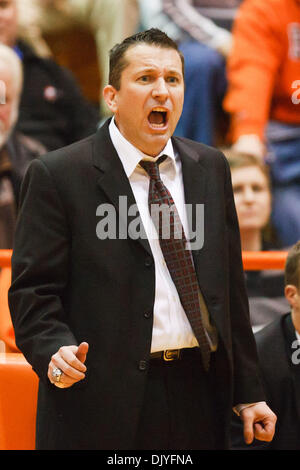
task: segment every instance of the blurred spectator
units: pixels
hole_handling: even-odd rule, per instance
[[[14,49],[22,60],[24,77],[23,91],[21,97],[17,129],[26,135],[34,138],[43,143],[49,151],[71,143],[95,132],[98,121],[98,113],[83,97],[70,72],[57,65],[53,60],[42,58],[36,55],[30,47],[22,41],[18,40],[18,14],[16,0],[0,1],[0,41]]]
[[[1,96],[0,113],[0,249],[11,249],[13,240],[15,225],[15,219],[20,185],[25,172],[30,161],[45,152],[45,148],[40,144],[16,131],[15,127],[18,117],[18,109],[21,91],[22,91],[22,68],[21,63],[18,57],[12,49],[0,43],[0,92]]]
[[[233,30],[234,45],[228,63],[229,89],[224,101],[224,108],[231,114],[230,138],[235,150],[254,154],[267,160],[271,169],[273,193],[273,221],[279,235],[285,245],[291,245],[300,238],[300,114],[299,94],[300,60],[300,0],[245,0],[241,6],[236,19]]]
[[[219,139],[220,134],[217,130],[224,117],[222,113],[222,102],[226,89],[225,64],[227,56],[231,49],[232,38],[229,30],[237,9],[242,0],[150,0],[140,0],[141,23],[143,28],[157,27],[164,31],[178,43],[185,57],[185,78],[186,84],[185,101],[182,115],[176,130],[176,135],[182,136],[211,145],[215,145]]]
[[[290,305],[291,312],[286,314],[275,320],[260,331],[255,335],[262,374],[268,404],[277,416],[276,431],[271,443],[263,443],[255,440],[250,446],[245,445],[243,437],[243,431],[240,420],[234,415],[232,425],[232,449],[263,450],[300,450],[300,349],[300,241],[289,250],[285,271],[286,282],[285,289],[285,295]]]
[[[97,102],[101,104],[101,113],[104,117],[110,113],[102,97],[102,90],[108,79],[109,51],[114,45],[135,32],[138,26],[139,17],[138,0],[18,0],[19,4],[20,24],[22,35],[33,47],[38,49],[42,54],[49,54],[51,47],[51,35],[61,35],[74,29],[79,31],[83,29],[91,33],[95,43],[96,49],[95,57],[98,68],[98,74],[101,81],[101,88],[99,85]],[[84,44],[80,49],[76,49],[75,54],[84,53]],[[86,57],[82,55],[81,60],[82,68],[86,65],[85,61]],[[86,55],[89,55],[90,51],[86,51]]]
[[[241,237],[242,251],[258,251],[279,250],[281,246],[270,224],[271,207],[272,203],[269,171],[267,166],[257,158],[252,155],[242,154],[224,150],[231,168],[232,182],[235,202],[238,218]],[[245,271],[249,302],[251,323],[255,331],[270,322],[287,310],[288,305],[283,295],[284,285],[284,276],[282,271],[272,270],[264,270],[260,271]]]
[[[31,160],[38,157],[47,151],[43,145],[17,131],[15,127],[18,117],[18,111],[23,82],[23,75],[22,64],[18,56],[11,47],[0,43],[0,249],[12,249],[20,186],[26,170]],[[15,344],[14,333],[7,301],[7,292],[10,285],[11,277],[10,269],[0,267],[0,311],[1,315],[0,328],[0,348],[6,352],[20,352]],[[0,28],[0,36],[2,32]]]

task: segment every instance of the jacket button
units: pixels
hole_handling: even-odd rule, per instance
[[[153,261],[151,257],[148,257],[145,262],[145,266],[147,267],[151,267],[153,263]]]
[[[141,360],[139,363],[139,370],[141,371],[145,371],[147,367],[147,362],[145,360]]]
[[[152,314],[152,313],[153,312],[149,311],[144,313],[144,317],[147,319],[151,318]]]

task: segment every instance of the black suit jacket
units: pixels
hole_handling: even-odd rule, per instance
[[[234,449],[263,450],[300,450],[300,346],[296,339],[295,331],[290,314],[286,314],[279,319],[275,320],[257,333],[255,334],[259,357],[268,404],[277,416],[276,430],[275,435],[271,443],[263,443],[255,440],[252,445],[248,446],[244,444],[242,435],[243,433],[239,422],[234,418],[232,428],[232,445]]]
[[[16,335],[17,344],[40,378],[38,410],[37,448],[112,449],[132,449],[142,404],[151,344],[155,287],[154,260],[147,240],[119,239],[100,240],[96,235],[96,227],[99,220],[95,212],[100,204],[114,204],[118,215],[119,195],[128,196],[128,206],[135,203],[134,196],[120,160],[112,144],[107,122],[95,135],[63,149],[51,153],[32,163],[23,183],[20,212],[12,261],[12,285],[8,296]],[[231,405],[241,402],[250,402],[263,399],[258,370],[255,344],[250,327],[246,294],[242,269],[239,235],[228,166],[225,157],[218,151],[197,143],[180,138],[174,138],[172,143],[181,156],[186,204],[205,203],[205,239],[203,249],[193,253],[198,279],[212,319],[219,332],[219,346],[216,363],[220,382],[220,424],[222,431],[222,446],[226,446]],[[47,377],[48,364],[52,355],[63,345],[76,344],[86,340],[90,346],[87,361],[87,374],[85,380],[67,389],[59,389],[51,385]],[[125,223],[120,213],[120,225]]]

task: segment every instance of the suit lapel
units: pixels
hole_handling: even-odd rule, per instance
[[[126,174],[120,159],[114,147],[110,138],[108,126],[109,126],[109,120],[97,131],[93,155],[93,164],[99,171],[99,177],[97,181],[98,186],[104,191],[106,195],[113,205],[117,212],[121,224],[123,224],[124,231],[128,229],[130,238],[134,239],[133,234],[130,233],[130,221],[139,217],[142,232],[143,228],[142,223],[138,210],[133,216],[128,216],[128,209],[137,204]],[[149,254],[152,254],[148,240],[144,237],[139,237],[137,240]],[[122,201],[120,204],[120,197],[122,197]]]
[[[182,170],[184,187],[185,203],[187,205],[189,229],[191,234],[195,234],[199,229],[199,224],[204,222],[204,220],[201,221],[197,220],[197,213],[196,209],[197,205],[203,204],[203,208],[204,206],[206,189],[206,171],[200,160],[199,154],[184,142],[175,138],[172,139],[174,147],[177,151],[180,157],[182,165]],[[199,249],[192,249],[192,252],[195,264],[197,264],[199,256],[201,252],[201,248]]]

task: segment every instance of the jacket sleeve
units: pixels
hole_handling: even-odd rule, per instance
[[[64,309],[63,294],[68,281],[69,243],[69,233],[67,219],[57,189],[46,165],[40,160],[33,160],[25,176],[21,189],[19,215],[16,229],[14,246],[12,258],[12,282],[8,296],[11,315],[15,331],[16,344],[41,379],[45,380],[47,376],[48,365],[53,354],[63,345],[78,344],[66,322],[66,314]]]
[[[233,373],[233,406],[246,403],[253,403],[266,400],[262,382],[261,373],[259,366],[256,345],[250,322],[249,307],[242,261],[241,250],[240,235],[231,182],[230,170],[227,162],[224,156],[226,173],[225,180],[226,212],[227,222],[228,242],[229,284],[229,295],[232,351]]]

